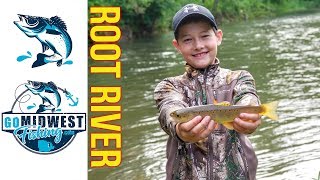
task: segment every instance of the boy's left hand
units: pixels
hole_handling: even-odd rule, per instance
[[[240,117],[235,118],[233,124],[234,130],[235,130],[240,133],[246,134],[250,134],[254,132],[261,123],[261,116],[258,114],[241,113],[239,116]]]

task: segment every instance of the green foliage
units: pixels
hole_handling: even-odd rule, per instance
[[[228,21],[252,19],[258,17],[269,17],[278,14],[308,9],[309,8],[320,7],[320,0],[244,0],[195,0],[191,1],[187,0],[89,0],[89,7],[94,6],[121,6],[121,18],[120,25],[124,36],[128,38],[143,37],[158,34],[166,31],[171,30],[172,17],[174,16],[175,12],[187,3],[194,3],[203,5],[212,11],[218,21]]]
[[[120,22],[122,29],[130,38],[131,36],[136,37],[142,37],[162,32],[168,29],[172,16],[175,11],[177,6],[179,5],[179,1],[169,0],[107,0],[109,1],[101,0],[89,0],[89,6],[120,6],[121,8],[122,18]]]

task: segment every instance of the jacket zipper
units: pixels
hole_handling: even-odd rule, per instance
[[[207,162],[208,167],[207,170],[208,170],[207,174],[209,175],[208,179],[211,180],[213,180],[213,156],[212,152],[213,148],[212,146],[213,136],[211,135],[209,135],[207,143],[208,149],[208,155],[207,160],[208,158],[209,162]],[[202,100],[203,104],[208,104],[207,91],[207,87],[206,83],[207,79],[207,70],[209,69],[206,69],[204,73],[204,78],[203,85],[201,85],[202,95]]]

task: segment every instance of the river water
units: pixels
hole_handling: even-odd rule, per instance
[[[233,70],[240,69],[248,70],[254,76],[259,96],[263,103],[276,100],[280,101],[278,111],[280,119],[275,121],[264,118],[262,124],[255,133],[249,136],[258,157],[259,163],[257,175],[257,179],[261,180],[302,179],[317,179],[320,171],[320,40],[320,11],[242,23],[221,26],[224,33],[223,41],[218,54],[222,66]],[[121,122],[122,127],[123,155],[122,164],[116,168],[89,169],[89,179],[96,180],[131,179],[165,179],[166,149],[167,135],[162,131],[157,120],[158,111],[153,100],[153,91],[157,83],[165,77],[180,75],[184,72],[184,61],[171,44],[172,36],[169,32],[158,38],[140,40],[120,44],[123,51],[121,59],[123,67],[123,71],[121,83],[123,88],[122,109],[123,116]],[[90,76],[89,80],[97,84],[110,85],[118,83],[111,76]]]

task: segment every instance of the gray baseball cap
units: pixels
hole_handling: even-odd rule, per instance
[[[176,33],[176,31],[183,20],[187,17],[191,15],[201,15],[208,19],[208,20],[216,31],[218,28],[214,17],[210,11],[206,8],[200,5],[194,4],[187,4],[178,11],[173,18],[172,26],[173,26],[174,33]]]

